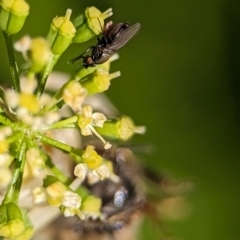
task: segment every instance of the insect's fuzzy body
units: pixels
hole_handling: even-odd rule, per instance
[[[142,220],[145,215],[149,216],[160,229],[160,216],[157,207],[161,201],[165,202],[165,200],[173,198],[186,192],[189,187],[189,183],[184,181],[178,183],[174,182],[162,175],[157,174],[149,169],[143,169],[131,151],[127,148],[117,147],[113,147],[109,150],[102,149],[99,145],[90,143],[96,147],[96,151],[104,158],[112,161],[114,168],[114,172],[119,178],[120,182],[115,182],[110,179],[106,179],[92,185],[86,181],[82,184],[94,195],[102,199],[102,204],[101,213],[106,217],[102,218],[92,219],[91,217],[81,220],[77,217],[70,217],[68,218],[62,217],[55,222],[51,229],[55,229],[52,233],[51,239],[66,240],[66,239],[77,240],[137,240],[136,235]],[[122,191],[127,193],[123,199],[120,205],[115,203],[116,192]]]
[[[83,184],[92,194],[102,199],[102,206],[101,211],[104,216],[104,219],[97,218],[93,220],[90,216],[88,219],[81,220],[77,217],[65,218],[63,217],[55,223],[61,230],[54,232],[52,239],[67,240],[65,239],[79,240],[83,239],[84,240],[121,240],[119,239],[134,240],[133,235],[137,228],[142,218],[142,212],[145,207],[146,201],[144,193],[141,189],[143,183],[141,179],[141,171],[131,151],[126,148],[116,148],[112,147],[112,149],[107,151],[101,148],[96,147],[96,149],[100,155],[109,160],[113,163],[115,173],[119,178],[119,182],[114,182],[110,179],[106,179],[95,184],[91,185],[86,180]],[[116,206],[114,201],[115,193],[123,189],[127,192],[126,199],[123,201],[121,206]],[[64,234],[64,230],[68,231],[68,238]],[[131,226],[130,229],[126,226]]]

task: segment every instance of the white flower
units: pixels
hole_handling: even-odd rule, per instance
[[[88,168],[86,164],[84,163],[79,163],[81,164],[77,164],[74,169],[74,175],[80,179],[82,181],[85,179],[88,171]]]
[[[33,194],[33,199],[34,203],[41,203],[46,201],[47,199],[46,192],[45,194],[45,189],[42,187],[37,187],[35,188],[34,188],[32,192]]]
[[[31,79],[25,78],[27,77],[22,77],[21,80],[21,89],[22,89],[24,93],[34,93],[35,89],[37,88],[38,84],[37,80],[35,78]]]
[[[10,165],[11,161],[13,158],[10,154],[5,152],[6,153],[1,153],[0,156],[0,167],[8,167]]]
[[[26,35],[21,38],[21,39],[14,43],[14,47],[16,51],[21,52],[22,52],[24,59],[27,59],[27,54],[26,54],[27,52],[30,48],[32,40],[31,39],[28,35]]]
[[[43,93],[40,97],[39,99],[39,103],[42,108],[44,106],[52,103],[50,102],[53,102],[53,99],[49,94]]]
[[[76,81],[70,81],[64,89],[63,94],[63,98],[66,104],[67,104],[72,108],[74,112],[76,112],[80,111],[82,104],[85,99],[87,95],[87,91],[86,89],[82,87],[80,83]]]
[[[96,112],[97,113],[91,113],[93,112],[93,108],[89,105],[84,105],[81,112],[78,116],[78,126],[79,126],[81,130],[81,134],[84,136],[87,136],[92,135],[93,132],[104,144],[106,146],[103,148],[108,149],[111,147],[111,144],[105,141],[102,137],[94,128],[94,126],[99,127],[103,127],[104,123],[107,119],[104,114]]]
[[[60,182],[58,181],[53,183],[46,188],[46,194],[48,203],[52,206],[60,207],[59,206],[61,205],[65,195],[66,190],[66,186]]]
[[[78,117],[78,124],[81,130],[82,135],[86,136],[91,135],[93,131],[95,133],[92,126],[103,127],[104,122],[106,121],[106,117],[101,113],[91,113],[93,112],[93,108],[89,105],[84,105],[82,108],[82,110]]]
[[[80,196],[78,194],[71,191],[66,191],[64,195],[64,199],[63,200],[62,205],[68,208],[79,208],[81,204],[81,200],[82,200]]]
[[[80,215],[81,215],[81,213],[79,209],[80,208],[82,199],[78,194],[71,191],[65,191],[64,197],[62,203],[63,206],[65,207],[64,212],[65,217],[74,216],[75,214]]]
[[[104,164],[102,165],[98,168],[94,170],[93,169],[93,174],[99,178],[100,180],[104,180],[105,178],[109,178],[109,176],[110,176],[108,167]]]
[[[9,127],[2,127],[0,130],[0,140],[2,140],[6,138],[7,137],[12,135],[12,129]]]
[[[87,177],[89,184],[93,184],[99,181],[100,180],[104,180],[105,178],[109,178],[110,175],[108,167],[104,164],[103,164],[99,167],[93,170],[89,169],[85,163],[79,163],[81,164],[77,164],[74,170],[74,175],[80,179],[82,182]]]
[[[9,89],[5,90],[5,99],[8,105],[11,109],[15,109],[19,104],[19,94],[17,93],[12,89]]]

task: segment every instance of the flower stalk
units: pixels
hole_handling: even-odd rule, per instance
[[[18,69],[14,54],[12,38],[12,35],[8,35],[7,33],[3,31],[3,35],[7,52],[8,59],[10,72],[11,77],[13,85],[13,87],[15,91],[20,92],[21,90],[19,77],[18,73]]]
[[[43,71],[40,75],[40,81],[37,90],[36,95],[39,99],[40,97],[44,91],[48,77],[52,71],[55,65],[59,59],[61,55],[54,55],[51,53],[49,60],[46,66]]]
[[[14,171],[12,181],[9,187],[3,200],[3,203],[13,202],[18,203],[19,196],[22,182],[24,169],[25,164],[26,160],[25,156],[26,148],[26,141],[25,143],[22,139],[22,143],[18,152],[18,154],[16,158],[16,166]]]

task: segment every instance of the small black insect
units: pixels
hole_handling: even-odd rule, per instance
[[[112,55],[126,44],[132,37],[136,35],[139,30],[141,26],[139,22],[130,26],[128,22],[124,23],[119,23],[115,24],[111,21],[105,24],[102,34],[103,35],[101,39],[98,36],[98,42],[96,46],[92,46],[88,48],[85,52],[71,61],[73,63],[77,60],[81,58],[83,59],[83,65],[85,68],[92,67],[96,66],[97,64],[101,64],[107,61]],[[92,51],[90,55],[85,55],[88,51]]]

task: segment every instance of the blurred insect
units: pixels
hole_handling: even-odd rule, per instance
[[[96,66],[97,64],[101,64],[107,61],[112,55],[126,44],[132,37],[136,35],[139,30],[141,26],[139,22],[130,26],[128,22],[124,23],[119,23],[115,24],[111,21],[107,23],[102,31],[102,38],[97,37],[98,41],[97,45],[89,47],[84,53],[69,62],[73,63],[79,59],[83,58],[83,65],[85,68],[92,67]],[[85,55],[87,52],[92,51],[90,55]]]
[[[84,239],[92,233],[99,233],[99,239],[102,234],[108,234],[108,240],[119,239],[117,236],[117,232],[122,229],[131,222],[135,217],[140,215],[146,203],[146,198],[143,191],[140,190],[142,185],[140,166],[136,162],[132,153],[128,148],[114,148],[106,153],[104,149],[97,149],[99,154],[102,155],[113,162],[115,172],[119,178],[119,182],[112,182],[110,178],[93,185],[86,185],[91,192],[102,199],[102,213],[106,216],[105,220],[93,220],[89,219],[81,222],[78,226],[77,230],[82,235],[82,239]]]
[[[112,240],[129,239],[134,240],[126,236],[128,235],[132,235],[136,230],[140,222],[143,210],[147,202],[145,194],[141,189],[142,184],[140,166],[138,165],[134,156],[130,150],[126,148],[117,148],[113,147],[107,151],[99,145],[96,149],[99,154],[113,163],[114,170],[115,174],[119,177],[118,181],[114,182],[110,179],[106,179],[93,184],[88,183],[87,178],[82,184],[94,195],[102,199],[102,206],[101,211],[105,219],[98,218],[96,219],[90,217],[81,221],[78,217],[68,218],[62,217],[56,224],[61,231],[55,231],[52,239],[66,240],[67,239],[78,240],[82,239],[87,240]],[[67,231],[65,239],[64,228]],[[130,229],[128,234],[125,229]]]
[[[112,161],[115,174],[119,177],[119,181],[114,182],[110,179],[106,179],[93,184],[88,183],[87,179],[82,184],[94,195],[102,199],[102,205],[101,212],[105,219],[97,218],[88,218],[81,221],[78,217],[68,218],[62,217],[55,224],[57,229],[51,239],[65,240],[69,238],[73,240],[107,240],[136,239],[135,234],[138,230],[142,219],[145,216],[150,217],[155,225],[159,228],[159,232],[164,236],[170,235],[161,226],[161,219],[157,207],[161,201],[166,201],[168,198],[171,199],[188,191],[186,186],[187,182],[175,182],[160,174],[160,175],[148,169],[143,169],[130,149],[123,147],[113,147],[107,151],[101,147],[96,146],[96,150],[98,154],[111,161]]]

